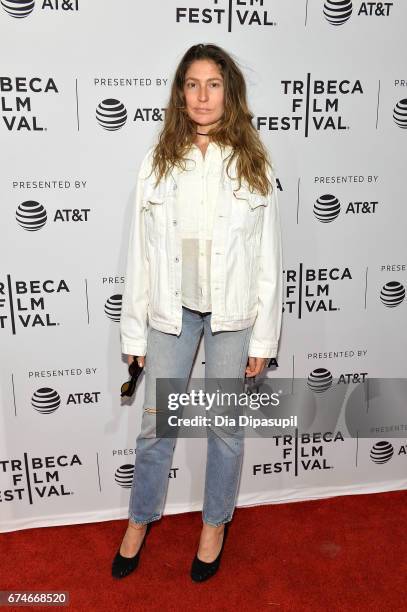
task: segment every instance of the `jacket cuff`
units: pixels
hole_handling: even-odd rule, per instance
[[[256,342],[251,343],[253,344],[249,344],[248,356],[252,357],[267,358],[265,359],[273,358],[277,356],[278,343],[272,344],[263,344]]]
[[[145,356],[146,354],[147,342],[143,342],[136,344],[132,344],[122,343],[121,347],[122,351],[123,355],[124,354],[135,356]]]

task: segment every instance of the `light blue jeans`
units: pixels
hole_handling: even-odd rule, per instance
[[[129,517],[133,522],[146,524],[162,517],[176,438],[155,437],[156,378],[173,378],[189,380],[194,360],[202,333],[204,333],[205,379],[225,378],[241,379],[243,386],[252,326],[241,330],[212,332],[210,327],[211,313],[202,313],[183,307],[182,330],[180,335],[170,334],[148,327],[147,346],[144,371],[145,377],[145,394],[141,430],[136,442],[136,460],[129,505]],[[230,521],[234,511],[240,478],[244,446],[244,436],[219,436],[208,426],[207,431],[208,440],[204,498],[202,517],[205,523],[216,526]]]

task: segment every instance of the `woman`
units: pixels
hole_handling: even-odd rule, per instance
[[[122,350],[130,364],[134,357],[145,370],[145,395],[141,431],[137,439],[136,460],[129,507],[129,522],[120,547],[113,561],[112,575],[119,578],[126,576],[137,567],[148,526],[162,516],[175,439],[156,436],[156,378],[188,379],[202,332],[204,336],[205,378],[243,379],[258,375],[277,352],[282,310],[282,257],[275,177],[267,153],[251,123],[253,116],[247,108],[245,79],[233,59],[219,46],[199,44],[192,47],[185,53],[176,71],[163,127],[157,145],[149,150],[142,163],[138,178],[133,221],[130,235],[121,321]],[[215,436],[209,429],[202,530],[198,550],[191,567],[191,579],[200,582],[214,575],[218,569],[229,522],[235,506],[243,454],[243,439]]]

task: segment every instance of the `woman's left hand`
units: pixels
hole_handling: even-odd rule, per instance
[[[245,372],[246,377],[253,377],[258,375],[264,369],[268,362],[270,358],[264,358],[254,357],[248,356],[248,365]]]

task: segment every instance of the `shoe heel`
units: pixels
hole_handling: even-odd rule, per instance
[[[111,573],[113,577],[118,579],[126,577],[136,569],[139,563],[141,550],[146,543],[146,539],[148,534],[151,529],[151,523],[147,523],[147,528],[145,533],[141,544],[137,553],[132,557],[123,557],[120,553],[120,546],[113,560],[112,564]]]
[[[226,522],[224,529],[223,539],[221,548],[219,553],[215,560],[211,562],[205,562],[199,559],[196,553],[191,566],[190,575],[193,581],[198,582],[202,582],[210,578],[215,575],[219,568],[221,559],[229,528],[229,524]]]

